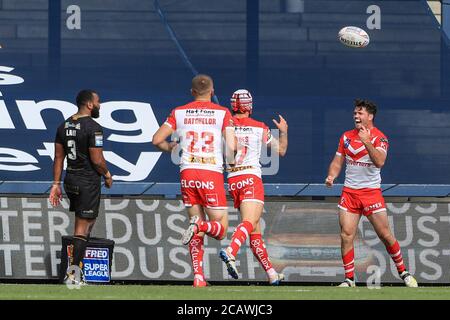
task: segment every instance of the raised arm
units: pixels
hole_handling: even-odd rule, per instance
[[[279,122],[277,122],[274,118],[273,121],[275,125],[276,125],[280,132],[279,135],[279,140],[273,137],[271,141],[270,142],[270,147],[282,157],[286,154],[288,146],[288,125],[285,119],[280,115],[279,116]]]

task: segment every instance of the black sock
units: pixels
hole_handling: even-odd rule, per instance
[[[82,264],[81,263],[84,257],[87,243],[87,238],[84,236],[79,235],[75,235],[73,238],[73,256],[72,265],[75,265],[81,268],[82,268]]]

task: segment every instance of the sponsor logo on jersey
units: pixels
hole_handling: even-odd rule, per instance
[[[348,158],[346,158],[346,164],[349,165],[353,166],[368,167],[376,167],[373,163],[369,163],[356,161],[352,159]]]
[[[76,125],[70,122],[65,122],[65,124],[64,128],[66,129],[70,128],[74,128],[78,130],[80,130],[81,126],[81,124],[80,123],[76,124]]]
[[[216,158],[214,157],[206,157],[190,156],[188,159],[189,162],[192,163],[209,164],[215,165],[216,163]]]
[[[103,145],[103,137],[102,133],[95,133],[95,146],[98,147],[102,147]]]
[[[238,133],[253,133],[253,128],[251,127],[235,127],[235,132]]]
[[[349,144],[350,146],[351,140],[347,138],[346,138],[344,142],[344,148],[348,148]]]
[[[208,116],[214,116],[215,114],[215,110],[205,109],[187,109],[186,111],[186,115],[189,116],[195,115]]]

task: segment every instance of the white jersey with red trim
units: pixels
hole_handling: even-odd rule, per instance
[[[242,118],[233,117],[233,121],[235,128],[235,134],[238,142],[237,149],[237,153],[235,157],[235,166],[227,168],[228,174],[228,178],[245,174],[253,174],[261,178],[261,166],[260,162],[262,143],[269,144],[272,139],[269,128],[262,122],[260,122],[248,117]]]
[[[222,144],[223,132],[227,126],[233,126],[232,117],[230,111],[226,108],[211,102],[199,101],[195,101],[173,109],[166,121],[165,124],[175,130],[180,139],[181,152],[180,171],[187,169],[203,169],[215,171],[223,173],[223,157]]]
[[[345,186],[353,189],[372,188],[380,188],[381,184],[381,169],[376,167],[372,161],[364,145],[359,138],[357,128],[346,132],[341,136],[336,154],[340,156],[345,156],[346,164],[345,180],[344,184]],[[389,145],[387,138],[381,131],[374,127],[370,129],[370,139],[375,148],[383,152],[387,153]]]

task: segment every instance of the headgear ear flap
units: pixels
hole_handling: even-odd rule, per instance
[[[252,97],[249,91],[245,89],[240,89],[236,91],[232,94],[231,101],[231,106],[233,111],[239,113],[243,113],[247,112],[252,113]]]

